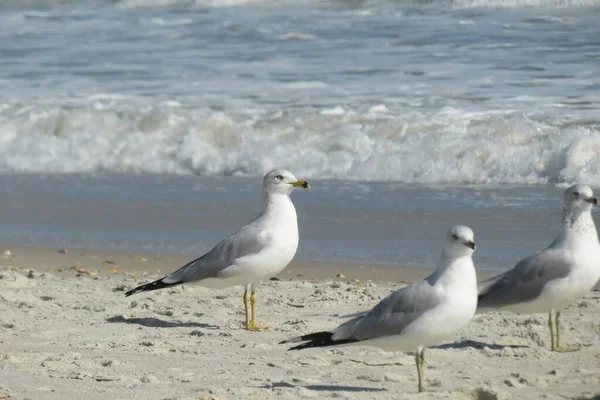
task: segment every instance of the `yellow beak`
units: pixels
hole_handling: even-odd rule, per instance
[[[307,182],[303,180],[298,180],[295,182],[291,183],[292,186],[306,189],[310,188],[310,184]]]

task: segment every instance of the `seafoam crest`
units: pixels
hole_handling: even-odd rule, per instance
[[[59,106],[47,104],[4,104],[0,106],[0,172],[24,172],[85,173],[89,172],[220,175],[260,175],[264,170],[283,165],[302,176],[350,180],[415,182],[428,184],[449,183],[490,183],[533,184],[581,181],[600,185],[600,133],[597,126],[539,119],[515,111],[471,113],[448,107],[433,113],[409,112],[403,113],[380,104],[363,111],[337,107],[317,111],[259,112],[232,114],[187,108],[175,102],[152,106],[114,106],[114,101],[99,100],[77,106]]]

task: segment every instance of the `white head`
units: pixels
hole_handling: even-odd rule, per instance
[[[290,172],[284,169],[278,169],[268,172],[264,177],[262,186],[264,194],[273,194],[278,193],[288,195],[296,188],[310,188],[310,185],[305,180],[299,180]]]
[[[444,253],[457,257],[466,256],[471,256],[476,248],[474,240],[474,234],[470,227],[459,225],[453,227],[447,231],[444,247]]]
[[[584,211],[591,211],[594,205],[598,205],[598,200],[594,197],[592,189],[589,186],[581,184],[576,184],[565,190],[563,198],[563,203],[565,210],[570,213],[574,212],[578,214]]]

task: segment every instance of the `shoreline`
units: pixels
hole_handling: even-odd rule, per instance
[[[139,280],[146,279],[157,279],[174,271],[194,259],[195,256],[162,254],[81,249],[66,249],[46,247],[9,246],[0,249],[0,268],[24,271],[30,270],[52,273],[59,277],[77,276],[82,274],[103,277],[123,275]],[[351,283],[369,282],[400,284],[407,284],[426,278],[434,269],[429,267],[414,267],[373,265],[299,260],[294,259],[286,268],[270,280],[289,281],[295,280],[317,282],[333,280]],[[477,279],[480,281],[494,275],[488,271],[479,271],[476,264]],[[600,291],[600,280],[592,290]]]
[[[112,251],[81,249],[65,249],[45,247],[8,246],[0,249],[0,267],[25,271],[31,269],[41,272],[50,272],[59,276],[69,276],[83,273],[95,276],[109,276],[123,274],[136,278],[151,277],[159,277],[174,271],[194,259],[195,256]],[[272,280],[282,280],[322,281],[329,280],[345,280],[358,283],[367,281],[380,282],[409,283],[422,279],[430,274],[434,268],[427,268],[357,264],[299,260],[295,259]],[[478,278],[482,279],[492,275],[488,272],[478,272]]]

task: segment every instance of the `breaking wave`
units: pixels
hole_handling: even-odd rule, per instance
[[[259,175],[276,166],[286,167],[302,176],[335,179],[390,181],[430,184],[450,183],[521,184],[565,183],[579,181],[600,185],[600,130],[596,121],[546,121],[515,112],[467,112],[449,107],[431,113],[390,111],[383,103],[362,111],[338,107],[316,110],[266,112],[257,110],[236,114],[190,109],[176,103],[142,107],[108,105],[101,100],[85,104],[65,105],[12,103],[0,105],[0,172],[61,173],[87,173],[98,172],[125,173],[222,175]]]

